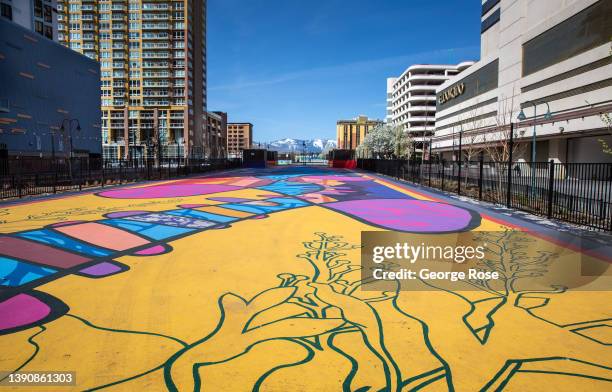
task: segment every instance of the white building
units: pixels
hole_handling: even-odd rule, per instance
[[[510,122],[515,123],[514,137],[520,147],[514,158],[531,161],[534,114],[536,130],[535,161],[580,162],[612,162],[612,155],[603,153],[603,141],[612,146],[611,132],[602,120],[601,114],[612,111],[612,0],[487,0],[482,3],[481,34],[481,60],[460,75],[447,81],[437,89],[436,129],[432,149],[448,159],[456,159],[460,132],[463,148],[470,146],[490,152],[493,145],[504,146],[510,135]],[[549,106],[551,115],[546,115]]]
[[[385,121],[388,125],[393,123],[393,86],[398,78],[387,78],[387,87],[386,110],[386,114]]]
[[[387,122],[404,127],[405,131],[411,135],[417,143],[417,148],[421,148],[423,141],[427,143],[435,128],[436,102],[436,89],[447,80],[471,66],[474,62],[463,62],[457,65],[439,65],[419,64],[408,67],[399,77],[387,79]]]
[[[57,0],[0,0],[0,17],[7,19],[54,41],[58,41],[58,30],[57,25],[58,21],[57,8]]]

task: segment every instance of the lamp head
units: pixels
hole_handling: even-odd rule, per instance
[[[550,120],[552,118],[552,114],[551,114],[550,110],[547,110],[546,114],[544,115],[544,119]]]
[[[518,120],[523,121],[527,118],[526,117],[523,109],[521,109],[521,110],[517,117]]]
[[[82,131],[81,130],[80,124],[77,124],[76,130],[78,131]]]

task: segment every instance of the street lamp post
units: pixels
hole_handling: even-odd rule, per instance
[[[55,137],[54,139],[55,134],[53,130],[50,131],[51,141],[51,153],[52,161],[56,160],[55,159]]]
[[[78,119],[74,118],[75,119],[63,119],[61,123],[60,130],[61,133],[64,134],[65,130],[64,124],[67,122],[68,126],[68,131],[70,148],[69,161],[69,175],[72,180],[72,167],[73,149],[73,145],[72,124],[76,122],[76,130],[80,132],[81,129],[80,124]]]
[[[544,101],[534,102],[536,101],[527,101],[524,105],[530,104],[534,107],[533,122],[532,143],[531,166],[531,192],[533,197],[535,197],[535,182],[536,170],[535,166],[536,156],[536,125],[537,109],[537,105],[543,103],[547,105],[547,111],[543,118],[547,120],[552,119],[552,116],[548,102]],[[527,118],[522,108],[517,117],[518,120],[523,121],[527,119]]]
[[[75,118],[76,119],[64,119],[61,124],[60,131],[64,134],[65,130],[64,124],[68,121],[69,144],[70,142],[70,158],[74,157],[73,156],[73,143],[72,128],[72,124],[76,122],[76,129],[79,133],[81,130],[79,120]]]

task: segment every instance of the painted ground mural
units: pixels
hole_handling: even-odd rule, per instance
[[[531,276],[541,276],[554,269],[554,254],[525,255],[520,260],[502,256],[523,252],[508,245],[522,229],[497,216],[484,214],[378,177],[341,170],[296,167],[241,171],[126,187],[0,207],[0,371],[75,371],[78,390],[139,391],[501,391],[562,390],[610,390],[612,386],[612,310],[609,290],[576,290],[552,283],[546,291],[521,290],[521,280]],[[503,272],[504,290],[496,290],[479,281],[469,291],[422,282],[423,290],[401,290],[363,291],[360,270],[360,232],[374,230],[425,233],[471,232],[486,236],[493,249],[484,267]],[[600,255],[574,249],[581,262],[599,262]],[[35,391],[58,389],[38,386]]]

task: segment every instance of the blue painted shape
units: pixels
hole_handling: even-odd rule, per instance
[[[288,198],[271,198],[266,200],[271,202],[278,203],[278,205],[271,206],[252,204],[254,202],[236,203],[229,203],[221,205],[225,208],[257,214],[267,213],[280,211],[304,206],[309,204],[306,202],[298,199]]]
[[[261,178],[277,180],[285,180],[290,178],[297,177],[301,176],[303,174],[287,174],[283,175],[274,175],[260,176],[257,177]]]
[[[0,286],[16,287],[36,280],[55,273],[58,271],[51,268],[38,266],[30,264],[10,258],[0,256]]]
[[[287,181],[279,181],[268,185],[257,187],[258,189],[281,193],[292,196],[319,191],[319,190],[324,189],[320,186],[314,184],[297,182]]]
[[[305,206],[309,205],[309,203],[303,200],[294,198],[283,198],[277,197],[279,198],[273,198],[267,199],[267,201],[271,201],[279,204],[286,208],[296,208]]]
[[[255,214],[263,214],[267,212],[268,211],[262,207],[264,206],[250,206],[238,204],[223,204],[223,208],[225,208],[238,211],[247,212]]]
[[[112,251],[84,243],[54,231],[46,229],[17,233],[16,236],[17,236],[38,242],[58,247],[67,250],[96,257],[103,257],[111,255]]]
[[[238,218],[219,215],[206,212],[199,211],[191,209],[182,209],[180,210],[166,211],[164,213],[179,216],[184,216],[203,219],[221,223],[225,223],[232,222],[238,220]]]
[[[168,226],[145,222],[133,221],[122,219],[109,219],[98,221],[101,223],[126,230],[155,240],[163,240],[194,231],[195,229],[184,228]]]

